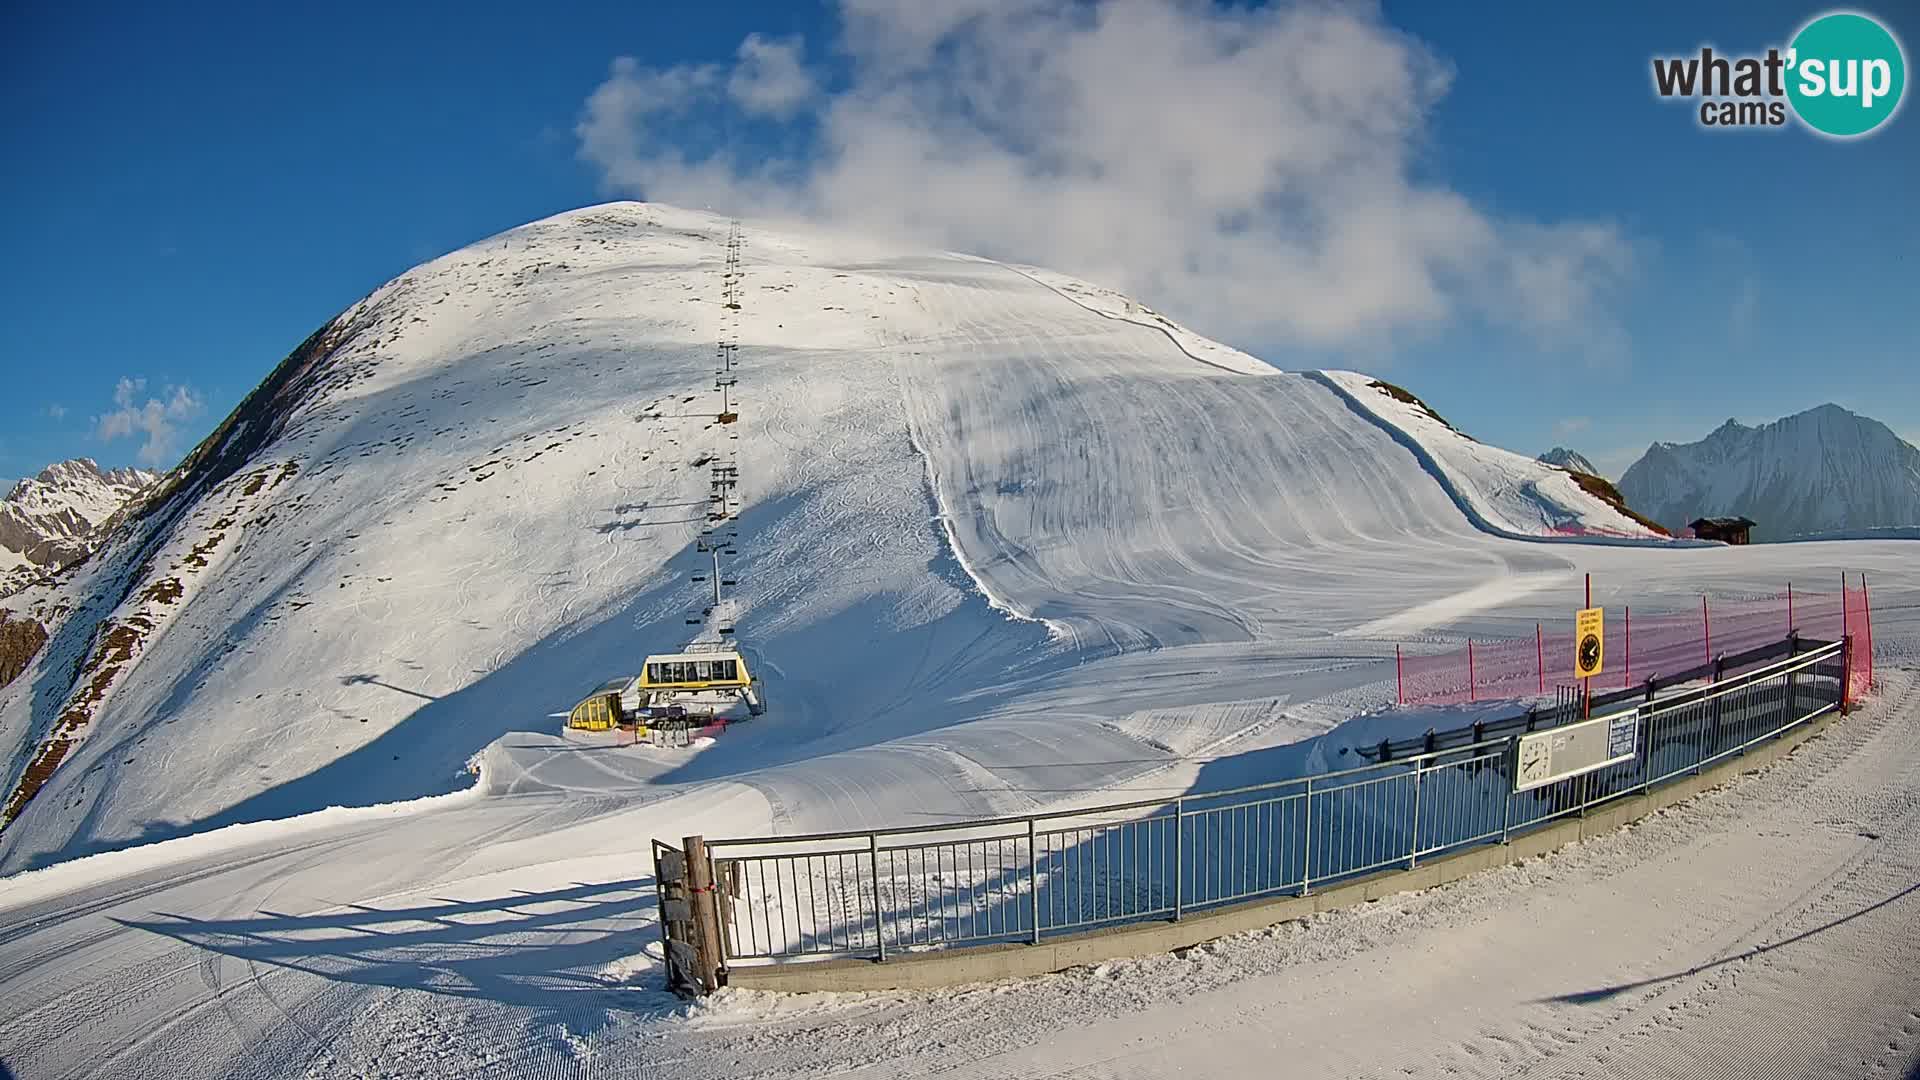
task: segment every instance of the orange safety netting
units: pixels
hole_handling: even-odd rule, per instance
[[[1703,597],[1699,607],[1689,611],[1636,612],[1630,607],[1607,611],[1603,673],[1593,679],[1595,691],[1626,688],[1655,676],[1683,671],[1785,638],[1792,630],[1814,640],[1853,636],[1856,661],[1851,671],[1850,698],[1862,697],[1872,685],[1872,646],[1869,598],[1863,578],[1858,587],[1843,583],[1843,593],[1810,593],[1792,589],[1776,594],[1734,599]],[[1401,654],[1397,659],[1397,696],[1401,704],[1448,704],[1533,697],[1550,693],[1554,687],[1576,681],[1572,627],[1536,625],[1536,635],[1523,639],[1473,640],[1465,647],[1436,654]]]

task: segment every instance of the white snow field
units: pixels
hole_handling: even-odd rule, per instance
[[[1327,374],[1284,374],[1102,289],[1036,269],[898,247],[803,226],[745,223],[741,309],[722,307],[726,219],[627,202],[573,212],[502,234],[403,274],[316,335],[176,475],[177,487],[67,581],[4,602],[53,632],[31,667],[0,692],[10,791],[55,742],[65,754],[0,843],[0,1060],[15,1076],[798,1076],[859,1069],[894,1075],[1238,1075],[1283,1064],[1300,1075],[1534,1075],[1693,1059],[1764,1010],[1824,1061],[1901,1064],[1914,1054],[1914,935],[1888,945],[1885,930],[1914,925],[1915,795],[1913,670],[1920,665],[1920,577],[1909,541],[1838,542],[1741,548],[1648,545],[1637,525],[1524,457],[1444,438]],[[1869,575],[1886,695],[1777,771],[1598,844],[1455,886],[1172,957],[946,994],[777,999],[731,992],[689,1008],[662,992],[648,841],[949,820],[1263,779],[1329,762],[1342,720],[1392,699],[1394,642],[1530,635],[1535,619],[1569,619],[1588,571],[1599,603],[1685,610],[1698,596],[1834,587],[1843,569]],[[690,634],[710,457],[737,453],[743,482],[733,619],[772,709],[702,748],[670,751],[563,737],[552,714]],[[714,361],[718,341],[738,340],[738,424],[715,424]],[[1601,998],[1557,999],[1649,979]],[[1833,1001],[1841,1020],[1800,1014]]]

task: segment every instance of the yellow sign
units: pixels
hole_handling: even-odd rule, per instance
[[[1604,613],[1602,608],[1581,609],[1576,615],[1576,635],[1575,674],[1583,679],[1600,674],[1603,670],[1604,650]]]

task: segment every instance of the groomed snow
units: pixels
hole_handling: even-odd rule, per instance
[[[1465,511],[1476,516],[1489,529],[1516,536],[1634,540],[1668,542],[1666,538],[1585,492],[1564,469],[1497,447],[1488,446],[1462,434],[1427,409],[1395,397],[1370,376],[1348,371],[1329,371],[1321,374],[1359,409],[1399,432],[1429,460],[1439,479],[1458,495]]]
[[[1274,1061],[1279,1037],[1309,1072],[1344,1072],[1380,1030],[1379,1062],[1498,1073],[1500,1040],[1520,1042],[1517,1061],[1581,1062],[1529,1024],[1565,1021],[1575,1048],[1619,1045],[1582,1012],[1525,998],[1677,971],[1799,925],[1823,881],[1840,905],[1883,884],[1830,856],[1851,843],[1830,822],[1863,823],[1895,866],[1911,856],[1913,778],[1885,748],[1912,743],[1911,668],[1920,667],[1920,582],[1908,542],[1848,542],[1729,548],[1538,543],[1561,524],[1502,458],[1360,415],[1332,377],[1276,372],[1099,289],[975,258],[902,251],[808,227],[746,222],[742,310],[720,307],[726,220],[647,204],[613,204],[518,228],[409,272],[348,312],[344,336],[281,432],[226,484],[189,493],[173,526],[120,540],[59,591],[31,590],[8,606],[48,616],[61,605],[154,623],[68,762],[0,840],[0,864],[12,871],[153,839],[184,838],[0,880],[0,1057],[16,1075],[643,1075],[658,1068],[782,1076],[861,1068],[892,1075],[945,1067],[1142,1076],[1165,1070],[1155,1046],[1180,1047],[1202,1076]],[[1014,986],[839,1001],[726,998],[689,1010],[661,992],[648,842],[966,818],[1243,783],[1333,765],[1347,736],[1389,726],[1395,641],[1531,635],[1535,620],[1568,619],[1590,571],[1598,604],[1688,611],[1699,595],[1829,587],[1844,569],[1870,575],[1889,704],[1817,746],[1871,740],[1861,753],[1806,755],[1797,783],[1680,823],[1675,839],[1569,857],[1242,944]],[[743,484],[735,619],[772,711],[697,750],[604,746],[560,736],[552,713],[685,636],[708,454],[738,452]],[[31,670],[0,693],[0,736],[16,752],[45,729],[88,639],[59,633]],[[715,342],[739,337],[739,441],[712,421]],[[1519,977],[1514,957],[1542,952],[1581,978]],[[1881,971],[1835,999],[1890,1001],[1898,979]],[[1498,530],[1478,526],[1432,469],[1438,460]],[[1598,505],[1553,492],[1587,530],[1607,525]],[[1658,995],[1641,994],[1627,1021],[1660,1016]],[[1723,1035],[1746,999],[1718,998]]]

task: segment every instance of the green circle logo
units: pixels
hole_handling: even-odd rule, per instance
[[[1844,11],[1819,17],[1800,30],[1790,44],[1787,95],[1797,116],[1810,127],[1826,135],[1845,138],[1863,135],[1877,128],[1894,114],[1903,95],[1906,65],[1902,49],[1892,34],[1873,18]]]

